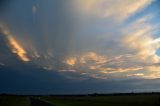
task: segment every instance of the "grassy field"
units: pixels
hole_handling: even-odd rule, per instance
[[[124,96],[87,96],[77,97],[79,96],[71,97],[72,96],[64,97],[66,96],[62,97],[52,97],[46,96],[47,97],[42,97],[40,98],[51,103],[57,106],[160,106],[160,95],[126,95]]]
[[[30,104],[29,99],[27,96],[0,96],[0,106],[29,106],[29,102]]]
[[[33,97],[39,99],[40,99],[44,101],[50,102],[51,103],[55,105],[53,106],[160,106],[160,95],[120,95],[116,96],[45,96]],[[30,100],[28,96],[0,96],[0,106],[29,106],[30,102]]]

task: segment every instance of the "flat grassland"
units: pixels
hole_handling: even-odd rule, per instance
[[[40,98],[51,103],[57,106],[160,106],[160,95],[120,95],[118,96],[65,96],[61,97],[61,96],[59,97],[53,96],[54,97],[50,96],[42,97]]]
[[[0,106],[29,106],[29,102],[30,104],[29,99],[27,96],[0,96]]]
[[[98,96],[32,96],[32,98],[33,98],[48,102],[54,105],[55,106],[160,106],[160,96],[159,94],[157,95],[118,95]],[[0,106],[30,106],[30,96],[0,96]]]

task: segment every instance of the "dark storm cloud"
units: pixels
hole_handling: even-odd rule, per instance
[[[73,78],[69,79],[65,77],[60,73],[56,71],[48,71],[44,70],[41,68],[36,67],[32,64],[26,64],[21,62],[15,55],[11,53],[9,47],[5,45],[5,41],[3,37],[1,35],[0,40],[1,38],[0,44],[1,56],[0,54],[1,61],[3,61],[5,65],[4,66],[0,66],[0,92],[7,93],[28,94],[76,94],[93,93],[97,92],[100,93],[121,92],[125,92],[144,91],[153,90],[155,91],[159,84],[158,79],[156,80],[133,79],[127,80],[103,80],[99,79],[99,80],[92,78],[81,76],[82,80],[79,79],[81,75],[74,75],[75,77],[73,81]],[[6,60],[11,60],[9,61],[4,61]]]
[[[42,0],[37,2],[37,1],[16,0],[10,7],[6,9],[5,13],[2,15],[2,19],[7,26],[9,26],[14,35],[15,38],[20,40],[21,42],[28,50],[30,52],[33,50],[42,55],[42,57],[49,52],[50,52],[55,55],[57,61],[62,60],[64,56],[68,53],[70,44],[71,36],[73,36],[74,26],[73,28],[74,19],[72,19],[70,14],[67,10],[67,7],[65,7],[65,1],[61,1],[55,0],[51,1],[51,0],[44,1]],[[32,13],[32,6],[38,6],[36,11],[37,12]],[[23,41],[24,42],[26,43],[24,45]]]
[[[149,86],[147,82],[149,82],[149,84],[152,84],[152,81],[137,80],[120,80],[122,81],[116,80],[98,80],[93,78],[89,78],[82,76],[81,75],[82,80],[79,79],[80,75],[75,75],[74,74],[75,78],[77,76],[77,80],[76,78],[73,81],[73,78],[69,79],[64,77],[63,75],[56,71],[47,71],[40,68],[36,68],[33,64],[26,64],[21,62],[15,55],[11,53],[9,47],[5,45],[6,43],[3,37],[1,35],[0,37],[1,41],[0,42],[0,47],[1,53],[0,57],[1,61],[3,61],[5,65],[4,66],[0,66],[0,92],[7,93],[28,94],[76,94],[93,93],[97,92],[99,93],[120,92],[126,92],[135,91],[139,89],[143,91]],[[154,88],[154,86],[148,88],[146,89],[152,89],[152,87]],[[5,61],[8,60],[10,61]],[[154,85],[157,86],[159,85]]]
[[[142,91],[153,90],[157,91],[159,86],[159,73],[159,57],[154,53],[159,47],[160,40],[159,36],[153,38],[152,34],[157,31],[157,27],[153,22],[152,24],[154,14],[149,12],[143,11],[143,15],[137,16],[136,14],[143,10],[148,6],[152,4],[153,0],[135,0],[129,1],[117,0],[117,3],[110,0],[51,0],[14,0],[14,2],[1,4],[0,5],[3,5],[3,12],[1,9],[0,20],[0,88],[0,92],[12,93],[38,94],[47,93],[79,93],[110,92],[119,92]],[[136,15],[132,21],[128,21],[129,17],[133,17],[131,16]]]
[[[71,80],[67,79],[55,72],[47,72],[41,69],[31,68],[20,69],[18,73],[17,70],[10,69],[6,67],[0,67],[0,78],[1,76],[0,84],[1,82],[0,92],[7,93],[27,94],[77,94],[94,93],[96,92],[101,93],[120,92],[135,92],[144,91],[142,92],[149,91],[158,91],[159,83],[159,79],[151,80],[138,79],[122,80],[106,80],[108,81],[100,80],[90,79],[83,81],[75,80]]]
[[[65,59],[64,58],[68,53],[70,48],[71,36],[73,36],[73,28],[74,19],[72,19],[70,14],[66,6],[65,1],[53,0],[54,1],[49,0],[45,1],[42,0],[37,2],[37,1],[16,0],[16,1],[11,4],[4,12],[1,16],[2,20],[1,21],[10,29],[5,29],[13,33],[13,37],[19,41],[21,46],[23,46],[26,51],[31,55],[33,56],[35,53],[41,57],[42,58],[34,59],[38,62],[37,64],[43,67],[48,66],[46,67],[51,66],[51,65],[55,67],[54,69],[59,69],[57,68],[63,65],[61,61]],[[49,60],[47,59],[48,55],[53,57],[49,57]],[[54,64],[49,64],[52,63]]]
[[[4,11],[7,5],[7,4],[11,3],[12,0],[0,0],[0,10],[1,12]]]
[[[13,66],[11,67],[17,67],[17,63],[18,65],[20,63],[21,65],[21,62],[17,57],[16,55],[12,53],[8,45],[7,46],[7,41],[6,36],[5,38],[1,32],[0,35],[0,62],[4,64],[2,65],[7,65],[9,67]]]

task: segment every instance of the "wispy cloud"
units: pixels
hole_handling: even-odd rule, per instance
[[[37,13],[37,12],[39,8],[39,4],[36,4],[32,5],[32,12],[33,14]]]
[[[160,58],[156,53],[160,46],[160,38],[154,36],[154,32],[158,31],[159,26],[151,23],[149,22],[152,18],[153,20],[153,15],[145,15],[136,19],[132,22],[126,25],[125,27],[118,29],[120,31],[118,31],[120,35],[117,35],[117,33],[112,32],[121,38],[120,39],[116,41],[117,46],[113,46],[111,45],[112,48],[110,53],[102,54],[97,53],[96,51],[94,52],[86,52],[82,54],[77,54],[77,56],[67,58],[70,60],[71,58],[74,59],[74,64],[71,65],[73,66],[68,68],[69,69],[73,69],[77,71],[74,71],[83,75],[87,75],[91,77],[104,79],[105,78],[120,78],[118,77],[125,78],[133,78],[137,77],[142,78],[159,78],[160,74],[158,71],[160,68],[159,64],[160,62]],[[122,50],[120,51],[119,51],[115,54],[109,54],[113,52],[115,52],[120,49]],[[111,37],[110,39],[115,39]],[[67,70],[67,66],[66,69]]]
[[[76,7],[81,11],[87,15],[96,16],[102,18],[109,18],[114,19],[118,21],[122,21],[135,14],[139,12],[152,3],[155,0],[113,0],[115,1],[111,0],[78,0],[74,1],[76,2]]]
[[[159,62],[159,58],[160,59],[156,54],[156,51],[159,47],[159,42],[160,44],[159,38],[152,38],[154,37],[153,34],[154,31],[158,30],[158,26],[156,29],[156,25],[149,24],[148,25],[146,21],[143,21],[143,23],[140,21],[138,21],[142,19],[139,19],[139,20],[135,22],[131,25],[130,24],[126,30],[125,28],[126,36],[124,40],[124,43],[128,45],[128,49],[129,48],[134,52],[135,52],[138,57],[138,58],[142,59],[146,60],[144,59],[149,59],[151,63],[152,62]]]

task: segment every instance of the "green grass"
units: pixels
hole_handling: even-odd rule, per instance
[[[130,95],[126,96],[99,96],[91,97],[93,96],[76,97],[52,97],[46,96],[47,97],[42,97],[40,98],[51,103],[57,106],[160,106],[160,96],[156,95],[133,95],[129,96]]]
[[[29,99],[30,98],[23,96],[0,96],[0,106],[29,106],[29,102],[30,104]]]
[[[46,96],[34,97],[45,101],[47,101],[55,105],[56,106],[160,106],[160,95],[127,95],[125,96],[63,96],[59,97],[53,96]],[[30,100],[29,102],[29,97],[25,96],[0,96],[0,106],[29,106]]]

